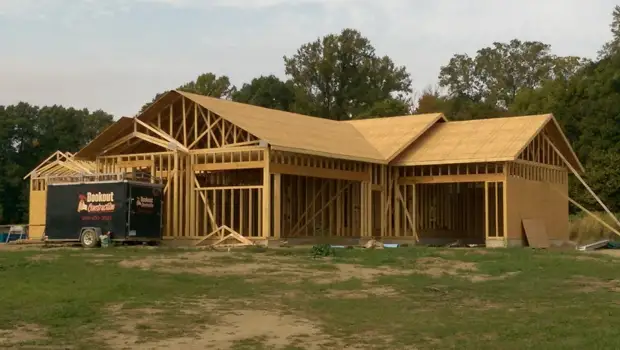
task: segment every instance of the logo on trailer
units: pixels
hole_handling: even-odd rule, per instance
[[[86,195],[82,194],[79,194],[78,199],[79,199],[78,203],[77,212],[83,212],[96,213],[113,212],[115,209],[114,196],[114,192],[105,193],[99,192],[95,193],[87,192]]]
[[[154,206],[154,202],[153,198],[149,197],[139,196],[136,199],[136,203],[137,207],[142,208],[153,208]]]

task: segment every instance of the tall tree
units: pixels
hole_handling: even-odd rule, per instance
[[[177,90],[208,96],[225,99],[230,99],[236,90],[235,86],[231,84],[229,76],[223,75],[218,77],[218,76],[212,73],[205,73],[200,75],[193,81],[184,84],[178,87]],[[144,104],[141,108],[139,113],[141,113],[166,92],[162,92],[157,94],[151,101]]]
[[[284,82],[272,74],[268,76],[262,76],[252,79],[251,83],[246,83],[237,91],[232,94],[232,100],[238,102],[250,104],[273,109],[277,109],[287,111],[292,111],[296,108],[294,107],[295,99],[295,89],[291,80]]]
[[[301,46],[292,57],[284,57],[286,74],[290,76],[293,83],[300,92],[297,107],[304,113],[334,120],[344,120],[369,114],[374,109],[390,115],[406,113],[409,108],[406,97],[411,93],[411,78],[404,66],[398,66],[387,56],[378,56],[369,40],[354,29],[345,29],[339,34],[331,34]]]
[[[464,120],[506,116],[510,113],[485,101],[474,101],[466,96],[456,96],[452,97],[441,94],[438,89],[426,88],[417,101],[414,112],[418,114],[425,113],[442,113],[451,120]]]
[[[179,90],[202,95],[225,99],[230,99],[232,95],[236,90],[235,86],[231,84],[229,77],[224,75],[219,77],[212,73],[205,73],[200,75],[193,81],[187,83],[179,87]]]
[[[550,53],[550,46],[536,41],[522,41],[515,39],[507,43],[496,42],[491,46],[479,50],[474,58],[464,54],[455,54],[448,64],[440,68],[439,85],[447,89],[450,97],[470,101],[474,103],[483,103],[505,110],[513,103],[520,89],[534,89],[539,87],[546,81],[557,78],[567,79],[578,71],[586,62],[576,57],[558,57]]]
[[[28,201],[28,184],[22,178],[47,156],[57,150],[74,152],[83,146],[112,122],[112,116],[102,111],[92,113],[85,109],[79,110],[55,105],[41,108],[23,102],[9,106],[0,106],[0,224],[15,223],[20,223],[27,219]]]
[[[610,25],[610,30],[612,34],[612,39],[604,45],[602,49],[599,52],[599,58],[604,58],[614,54],[620,51],[620,5],[616,5],[612,13],[612,21]]]

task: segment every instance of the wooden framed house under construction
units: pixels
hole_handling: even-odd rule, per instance
[[[436,244],[458,240],[495,246],[527,245],[544,235],[549,241],[568,241],[568,169],[582,172],[583,168],[553,116],[543,115],[464,121],[449,121],[441,114],[431,114],[347,121],[333,121],[248,105],[177,91],[169,91],[136,118],[120,118],[76,154],[58,153],[29,174],[31,185],[30,224],[41,226],[44,216],[46,184],[51,181],[87,181],[91,179],[143,175],[147,181],[163,181],[165,188],[164,238],[199,241],[224,229],[236,232],[251,240],[341,240],[378,238],[384,241],[407,241]],[[43,232],[43,227],[30,233],[35,238]]]

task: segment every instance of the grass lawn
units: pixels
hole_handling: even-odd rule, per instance
[[[620,283],[619,260],[613,256],[562,251],[413,248],[374,250],[337,250],[334,257],[312,258],[309,248],[234,250],[230,252],[161,248],[119,247],[106,249],[52,248],[0,249],[0,347],[98,349],[140,348],[157,349],[473,349],[541,349],[620,348]]]

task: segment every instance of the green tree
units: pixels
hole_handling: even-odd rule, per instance
[[[57,150],[73,152],[77,151],[112,122],[112,116],[102,111],[96,111],[92,113],[85,109],[79,110],[55,105],[40,108],[23,102],[9,106],[0,106],[0,184],[0,224],[15,223],[21,223],[27,220],[28,200],[28,183],[22,179],[28,173],[41,161]]]
[[[229,77],[224,75],[219,77],[212,73],[205,73],[200,75],[193,81],[187,83],[177,88],[182,91],[208,96],[225,99],[230,99],[232,95],[236,90],[235,86],[231,84]]]
[[[427,88],[418,99],[414,112],[417,114],[428,113],[442,113],[451,120],[463,120],[487,118],[505,116],[511,113],[500,108],[485,101],[474,101],[466,96],[457,96],[451,97],[440,93],[438,89]]]
[[[474,58],[464,54],[458,54],[453,56],[448,64],[441,67],[439,77],[440,86],[446,88],[450,97],[454,99],[460,99],[462,104],[467,105],[466,101],[485,104],[489,107],[496,106],[502,110],[506,110],[514,102],[517,95],[522,89],[535,89],[541,87],[544,82],[557,78],[568,79],[578,71],[586,62],[582,59],[575,57],[559,57],[551,54],[549,45],[534,41],[522,41],[515,39],[507,43],[494,42],[492,46],[480,49]]]
[[[604,58],[614,54],[618,52],[620,48],[620,5],[616,5],[612,13],[612,22],[610,25],[610,30],[612,33],[612,37],[611,41],[607,42],[599,52],[599,58]]]
[[[557,79],[545,82],[539,89],[521,89],[510,108],[511,112],[519,114],[553,113],[562,127],[570,142],[586,169],[585,179],[602,198],[612,210],[620,211],[620,197],[619,192],[620,172],[617,166],[617,156],[620,152],[620,51],[608,56],[597,62],[589,64],[568,79]],[[592,204],[591,208],[599,208],[580,183],[573,179],[570,186],[571,196],[578,201],[587,204]]]
[[[295,89],[291,80],[284,82],[272,74],[268,76],[262,76],[252,79],[251,83],[246,83],[237,91],[232,94],[232,100],[238,102],[245,103],[278,110],[291,111],[295,110]]]
[[[212,73],[205,73],[200,75],[193,81],[184,84],[178,87],[177,90],[208,96],[225,99],[230,99],[236,90],[235,86],[231,84],[229,77],[224,75],[218,77],[218,76]],[[162,92],[157,94],[151,101],[144,104],[141,108],[139,113],[141,113],[166,92]]]
[[[369,40],[353,29],[345,29],[339,34],[331,34],[301,46],[292,57],[284,57],[286,74],[290,76],[294,85],[298,90],[297,107],[301,113],[337,120],[345,120],[370,114],[374,110],[392,115],[403,113],[406,108],[401,108],[408,103],[407,97],[411,91],[411,78],[404,66],[396,66],[388,56],[379,57]],[[399,100],[400,104],[392,101]]]

